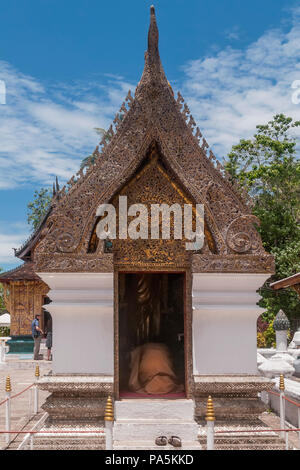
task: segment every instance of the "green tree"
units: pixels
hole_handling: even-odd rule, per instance
[[[292,135],[294,129],[300,126],[300,121],[296,121],[282,114],[278,114],[265,125],[258,125],[256,134],[250,139],[242,139],[238,144],[233,146],[225,162],[225,166],[232,179],[236,179],[247,190],[253,201],[253,212],[260,220],[261,224],[258,229],[261,235],[263,244],[266,250],[274,255],[276,266],[276,273],[261,289],[261,306],[266,309],[264,317],[269,323],[281,307],[290,317],[300,315],[300,304],[296,294],[289,290],[283,290],[275,291],[269,287],[269,283],[291,275],[300,272],[300,162],[297,156],[296,139]]]
[[[47,212],[48,208],[49,208],[52,197],[52,191],[48,188],[43,188],[34,192],[34,200],[28,203],[27,208],[28,208],[27,213],[27,219],[28,223],[32,228],[32,230],[35,230]]]
[[[93,164],[95,163],[96,157],[94,154],[90,154],[82,160],[80,167],[81,168],[83,169],[84,168],[92,163]],[[102,128],[94,128],[94,129],[99,136],[103,138],[104,136],[105,138],[105,140],[108,141],[110,140],[110,137],[106,130]]]

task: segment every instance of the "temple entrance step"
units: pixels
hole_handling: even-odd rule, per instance
[[[115,419],[120,420],[145,419],[158,420],[169,419],[175,420],[184,418],[187,421],[194,421],[194,409],[195,405],[193,400],[189,399],[163,399],[139,398],[137,399],[122,399],[115,402]]]
[[[123,442],[114,441],[113,448],[115,450],[145,450],[168,451],[191,450],[201,450],[201,447],[198,441],[188,441],[184,439],[182,441],[182,447],[178,448],[171,445],[161,446],[157,446],[154,441],[150,440],[144,440],[146,441],[141,440],[137,441],[129,440],[131,441],[121,441]]]
[[[119,420],[115,421],[113,433],[114,441],[125,441],[132,440],[136,442],[140,440],[151,440],[153,443],[158,436],[167,436],[165,437],[177,436],[182,439],[184,438],[189,441],[197,441],[198,427],[196,423],[186,422],[184,419],[180,420],[141,420],[137,419],[131,421]]]
[[[155,439],[160,436],[167,436],[165,437],[177,436],[180,438],[185,449],[201,449],[198,439],[198,431],[199,427],[194,418],[194,404],[193,400],[183,399],[124,399],[119,401],[115,401],[115,421],[113,431],[113,435],[114,449],[174,449],[174,446],[155,446]]]

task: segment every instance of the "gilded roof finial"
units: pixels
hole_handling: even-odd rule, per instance
[[[156,22],[155,9],[153,5],[150,8],[150,25],[148,35],[148,51],[149,57],[151,61],[160,61],[159,57],[158,44],[159,34],[157,24]]]

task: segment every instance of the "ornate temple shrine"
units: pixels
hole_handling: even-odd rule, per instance
[[[157,433],[183,432],[188,443],[197,443],[197,421],[204,417],[206,400],[209,393],[215,399],[217,420],[254,421],[263,407],[257,397],[258,392],[271,388],[272,384],[257,373],[256,344],[256,321],[261,312],[257,290],[274,271],[273,257],[264,251],[247,198],[235,187],[203,137],[180,93],[176,98],[162,68],[158,46],[158,30],[153,6],[151,16],[144,70],[134,94],[129,92],[105,137],[96,149],[87,169],[79,171],[53,198],[50,210],[38,229],[17,254],[23,260],[30,259],[38,276],[50,289],[48,295],[52,302],[47,307],[53,318],[53,374],[42,378],[39,385],[52,393],[43,407],[48,411],[50,422],[100,423],[103,417],[105,402],[109,393],[114,399],[116,420],[114,430],[115,448],[122,448],[122,442],[131,436],[136,441],[143,432],[142,426],[150,412],[153,423],[143,434],[152,442]],[[101,217],[96,213],[100,204],[112,204],[116,209],[119,196],[127,196],[128,204],[179,204],[204,204],[204,246],[198,250],[186,250],[184,239],[129,239],[100,240],[97,235],[97,226]]]

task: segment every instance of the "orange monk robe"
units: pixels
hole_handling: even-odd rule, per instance
[[[147,343],[134,349],[131,354],[131,372],[129,380],[129,387],[131,391],[150,394],[163,394],[179,392],[183,391],[183,385],[179,385],[173,369],[169,350],[166,345],[158,343]]]

